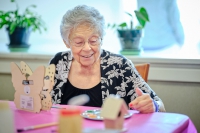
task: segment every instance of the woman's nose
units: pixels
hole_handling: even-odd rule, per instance
[[[84,50],[91,50],[91,47],[89,43],[87,42],[85,42],[85,45],[83,47]]]

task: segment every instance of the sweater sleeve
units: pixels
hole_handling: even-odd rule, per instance
[[[57,64],[59,59],[61,59],[61,52],[58,53],[53,57],[50,59],[49,64],[55,64],[56,65]]]
[[[127,97],[129,97],[130,101],[130,102],[134,100],[137,96],[136,92],[135,91],[136,87],[137,88],[141,89],[144,93],[149,93],[152,99],[154,99],[156,101],[160,100],[160,99],[156,94],[144,80],[140,75],[138,71],[136,69],[134,65],[131,60],[126,59],[128,60],[125,61],[124,68],[126,70],[124,74],[124,79],[127,84],[128,87],[127,92]]]
[[[63,59],[62,54],[60,51],[59,53],[57,53],[54,57],[50,59],[49,64],[54,64],[56,68],[55,73],[54,80],[54,84],[53,88],[51,92],[52,100],[53,104],[59,104],[61,101],[62,90],[64,82],[62,79],[62,75],[61,75],[62,73],[58,71],[62,69],[59,68],[63,66],[63,65],[64,64],[60,63]]]

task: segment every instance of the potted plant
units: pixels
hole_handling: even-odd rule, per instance
[[[145,8],[143,7],[142,7],[137,11],[136,9],[134,12],[137,19],[139,23],[140,24],[135,27],[133,26],[133,22],[134,16],[131,14],[127,12],[124,12],[131,17],[130,23],[129,25],[125,22],[122,23],[118,25],[114,24],[112,25],[108,24],[108,27],[116,28],[117,30],[121,45],[122,49],[120,52],[121,54],[128,55],[138,55],[140,54],[142,50],[141,43],[141,39],[143,34],[143,30],[145,26],[146,22],[149,22],[149,19],[148,14]]]
[[[46,30],[45,24],[41,17],[36,13],[30,10],[30,8],[36,8],[36,5],[32,5],[28,6],[22,14],[19,14],[19,10],[18,3],[14,0],[12,0],[10,1],[16,4],[16,10],[12,11],[4,11],[0,10],[0,29],[4,27],[5,26],[8,33],[9,38],[10,42],[8,46],[10,47],[8,48],[28,48],[30,45],[28,43],[29,36],[32,30],[34,32],[37,31],[42,32],[42,30]]]

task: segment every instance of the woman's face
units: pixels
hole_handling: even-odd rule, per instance
[[[91,28],[87,25],[85,24],[79,25],[76,29],[72,30],[69,36],[69,44],[66,44],[67,47],[71,49],[74,59],[83,66],[90,66],[94,64],[99,60],[101,48],[101,40],[100,36]],[[99,38],[100,40],[98,40]],[[91,45],[92,44],[94,45]],[[84,46],[81,46],[82,45]]]

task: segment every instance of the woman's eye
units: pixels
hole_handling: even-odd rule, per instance
[[[90,43],[95,43],[96,41],[97,40],[93,41],[90,41]]]
[[[82,44],[84,42],[76,42],[76,44]]]
[[[88,41],[91,43],[93,43],[97,42],[98,39],[96,38],[90,38],[92,39]]]

